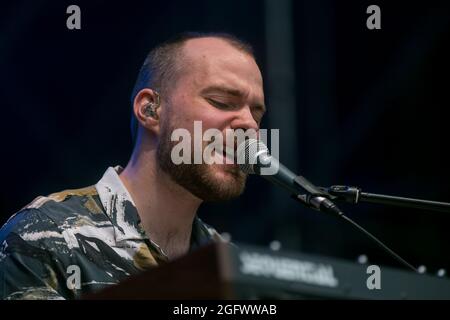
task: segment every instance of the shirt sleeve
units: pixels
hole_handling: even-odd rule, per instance
[[[62,262],[65,244],[64,239],[53,222],[35,210],[26,210],[15,215],[0,231],[0,298],[10,300],[20,299],[35,300],[58,300],[70,298],[70,289],[66,286],[67,278]]]

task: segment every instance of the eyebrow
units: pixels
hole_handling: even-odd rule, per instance
[[[214,85],[206,88],[201,91],[201,94],[219,93],[223,93],[234,97],[238,97],[240,98],[244,97],[244,93],[240,90],[224,86],[220,86]],[[257,105],[252,106],[257,108],[262,109],[263,112],[266,112],[266,108],[264,104],[255,104]]]

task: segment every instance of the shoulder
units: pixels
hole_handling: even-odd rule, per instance
[[[12,216],[0,230],[0,243],[6,241],[11,242],[10,245],[16,245],[18,241],[17,237],[24,241],[36,242],[48,238],[58,238],[62,237],[59,231],[57,224],[48,217],[45,212],[34,208],[24,208]]]
[[[90,223],[94,224],[95,220],[104,220],[103,211],[95,187],[91,186],[86,188],[67,190],[46,196],[42,196],[38,197],[11,217],[4,226],[0,229],[0,244],[6,240],[10,249],[17,248],[24,245],[24,242],[31,244],[36,247],[43,247],[56,252],[67,251],[66,247],[65,230],[72,226],[77,224],[81,220],[86,220]]]
[[[76,189],[70,189],[54,193],[47,196],[39,196],[23,209],[37,209],[44,214],[55,221],[55,223],[59,224],[64,222],[64,220],[73,215],[89,215],[102,214],[103,212],[102,206],[95,186]]]

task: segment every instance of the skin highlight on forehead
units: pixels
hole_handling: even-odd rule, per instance
[[[223,39],[210,37],[206,38],[192,39],[187,41],[182,48],[182,62],[184,71],[180,76],[178,80],[182,80],[184,88],[189,87],[194,91],[199,90],[203,90],[207,87],[215,88],[229,95],[242,97],[247,95],[251,92],[256,98],[254,103],[258,108],[265,109],[264,105],[263,84],[262,76],[258,67],[253,57],[246,52],[238,49]]]

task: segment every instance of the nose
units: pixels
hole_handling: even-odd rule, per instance
[[[240,129],[246,130],[251,129],[255,129],[253,130],[258,131],[259,127],[258,123],[256,121],[253,116],[249,107],[245,106],[237,111],[235,116],[231,122],[231,128],[235,130]]]

